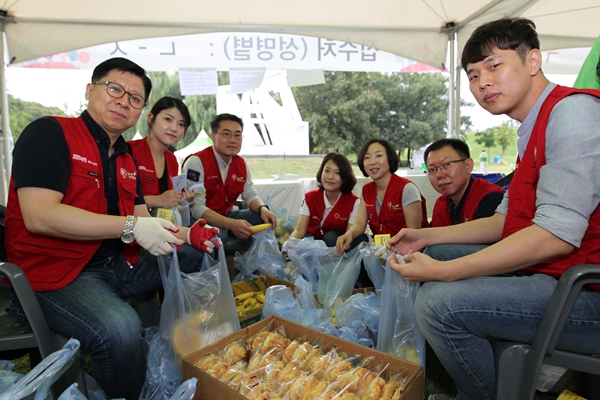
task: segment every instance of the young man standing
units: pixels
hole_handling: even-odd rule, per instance
[[[500,19],[479,27],[467,42],[462,55],[462,65],[467,73],[471,90],[480,105],[494,115],[505,114],[520,122],[517,168],[509,190],[493,216],[454,226],[416,230],[404,229],[387,243],[405,255],[404,260],[392,255],[391,266],[408,280],[425,282],[418,295],[415,306],[419,327],[444,366],[454,380],[461,400],[494,398],[496,380],[494,358],[490,338],[531,343],[559,276],[568,268],[583,263],[600,263],[600,134],[600,91],[585,91],[562,87],[550,83],[541,71],[542,56],[534,23],[524,19]],[[600,342],[597,337],[600,326],[600,292],[584,288],[567,321],[557,346],[564,350],[595,354],[600,353]],[[440,243],[493,244],[478,252],[449,261],[437,261],[417,251],[427,246]],[[476,278],[518,271],[522,276]],[[431,399],[450,398],[432,394]]]
[[[218,114],[211,122],[211,137],[213,146],[191,155],[184,161],[182,170],[187,176],[186,190],[198,184],[204,185],[204,190],[194,190],[195,196],[190,210],[193,217],[197,219],[205,219],[210,225],[220,228],[219,236],[224,244],[231,235],[243,239],[250,238],[253,233],[251,226],[269,222],[274,228],[277,222],[277,218],[262,201],[253,186],[249,168],[244,159],[237,154],[241,151],[243,136],[243,121],[238,117],[231,114]],[[233,210],[233,206],[240,194],[248,205],[249,210]]]

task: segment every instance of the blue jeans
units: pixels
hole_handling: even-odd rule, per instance
[[[421,287],[416,300],[415,309],[418,324],[424,336],[455,383],[461,400],[475,400],[494,399],[496,382],[494,357],[490,340],[495,339],[531,343],[551,295],[556,285],[556,279],[547,275],[538,274],[527,277],[486,277],[450,282],[428,282]],[[600,293],[584,289],[579,297],[564,328],[557,347],[566,350],[592,354],[600,354],[600,342],[597,337],[600,330]]]
[[[121,298],[151,291],[161,286],[161,281],[157,258],[142,250],[137,264],[131,270],[120,254],[100,263],[88,264],[74,281],[61,289],[35,293],[51,330],[66,337],[74,337],[80,341],[82,348],[92,356],[92,375],[109,398],[138,399],[145,378],[146,366],[146,357],[144,351],[144,331],[138,313]],[[185,272],[199,271],[204,254],[188,245],[183,245],[178,252],[178,258],[181,270]]]
[[[224,216],[228,218],[237,219],[242,219],[248,221],[252,226],[262,224],[265,222],[261,219],[260,215],[254,212],[249,209],[244,209],[242,210],[232,210]],[[232,232],[225,229],[219,228],[219,232],[218,236],[222,241],[224,246],[227,242],[229,237],[235,237]],[[248,244],[252,243],[250,237],[248,240]]]
[[[426,247],[422,252],[425,254],[436,260],[445,261],[451,260],[472,254],[490,246],[485,244],[440,244]]]

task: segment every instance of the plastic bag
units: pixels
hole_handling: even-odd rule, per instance
[[[397,357],[420,364],[425,368],[425,340],[417,324],[414,309],[414,305],[420,284],[406,281],[402,275],[392,270],[390,266],[390,258],[388,253],[385,276],[381,297],[381,315],[388,316],[380,320],[377,342],[377,349]]]
[[[0,400],[15,400],[22,399],[35,393],[34,400],[40,400],[51,399],[50,387],[71,365],[79,349],[80,345],[79,341],[72,338],[59,350],[47,356],[43,360],[20,379],[14,383],[0,395]]]
[[[273,316],[281,317],[301,324],[301,310],[297,303],[291,290],[289,287],[282,285],[274,285],[267,288],[265,294],[265,302],[263,307],[262,318],[263,319]]]
[[[149,346],[146,379],[140,399],[167,400],[172,396],[181,384],[181,357],[214,342],[240,329],[239,322],[222,245],[218,250],[218,260],[205,255],[203,271],[190,274],[180,273],[176,251],[170,257],[170,265],[167,270],[168,255],[159,257],[159,264],[165,295],[161,310],[161,318],[158,332],[146,331]]]
[[[247,251],[240,255],[236,254],[234,261],[235,267],[242,272],[234,278],[235,282],[242,280],[248,280],[255,276],[254,272],[258,271],[262,274],[282,279],[286,279],[284,271],[285,265],[285,260],[280,252],[278,243],[272,228],[255,233],[252,237],[252,243]]]
[[[335,248],[331,248],[329,260],[335,260],[335,265],[327,282],[324,293],[319,291],[319,299],[323,304],[323,309],[333,310],[340,302],[344,301],[350,297],[359,275],[360,271],[362,256],[360,251],[367,245],[363,242],[349,252],[338,255]],[[317,265],[317,269],[328,269],[323,265]],[[321,282],[321,274],[319,271],[319,287],[322,287]]]
[[[184,199],[182,199],[178,206],[172,207],[173,212],[174,224],[181,226],[190,226],[190,214],[189,203]],[[185,188],[186,180],[186,174],[182,173],[182,174],[172,177],[172,182],[173,190],[177,191],[181,191]]]
[[[25,375],[12,371],[15,365],[12,361],[4,360],[0,360],[0,394],[8,390],[13,384],[15,382]]]
[[[355,343],[366,345],[369,347],[375,347],[377,337],[379,329],[381,302],[381,296],[372,291],[367,293],[358,293],[353,295],[336,308],[336,320],[338,328],[348,328],[357,334]]]
[[[59,397],[58,400],[87,400],[87,398],[79,391],[77,383],[74,383],[66,389]]]
[[[365,268],[369,277],[375,286],[376,290],[381,290],[383,285],[385,272],[385,259],[382,259],[375,254],[377,250],[381,249],[381,246],[372,245],[374,246],[369,246],[361,251],[363,262]]]
[[[314,294],[318,293],[318,289],[319,275],[316,267],[320,259],[331,253],[331,249],[326,245],[324,241],[316,240],[311,237],[307,237],[300,240],[296,238],[292,238],[288,239],[287,252],[288,257],[298,269],[306,280],[311,283]]]
[[[192,400],[194,396],[196,390],[197,378],[190,378],[181,384],[177,391],[173,395],[169,400]]]

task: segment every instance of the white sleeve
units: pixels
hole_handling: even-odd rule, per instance
[[[356,220],[360,206],[360,201],[361,203],[360,197],[358,200],[357,198],[354,204],[353,209],[349,217],[348,224],[353,224]]]

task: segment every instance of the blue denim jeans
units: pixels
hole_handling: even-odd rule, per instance
[[[451,260],[472,254],[490,246],[485,244],[440,244],[426,247],[422,252],[425,254],[436,260],[445,261]]]
[[[495,389],[495,361],[490,341],[494,339],[531,343],[547,304],[556,285],[556,279],[547,275],[538,274],[527,277],[486,277],[450,282],[427,282],[420,288],[415,305],[417,321],[424,336],[455,383],[461,400],[475,400],[494,399]],[[600,342],[597,337],[600,330],[600,292],[584,290],[579,297],[564,328],[557,347],[566,350],[592,354],[600,354]]]
[[[131,270],[121,254],[108,259],[101,263],[88,264],[74,281],[59,290],[35,293],[51,330],[67,337],[74,337],[80,341],[82,348],[92,356],[92,375],[109,398],[138,399],[145,378],[146,364],[142,323],[134,309],[121,298],[146,292],[161,287],[161,282],[157,258],[142,250],[138,263]],[[190,246],[184,244],[177,253],[181,271],[186,272],[199,271],[204,254]]]
[[[248,221],[252,226],[262,224],[265,222],[261,219],[260,215],[254,212],[249,209],[244,209],[242,210],[231,210],[226,216],[227,218],[238,219],[242,219]],[[235,237],[232,232],[225,229],[220,228],[218,236],[221,238],[224,246],[227,242],[229,237]],[[250,244],[252,240],[248,239],[248,244]]]

